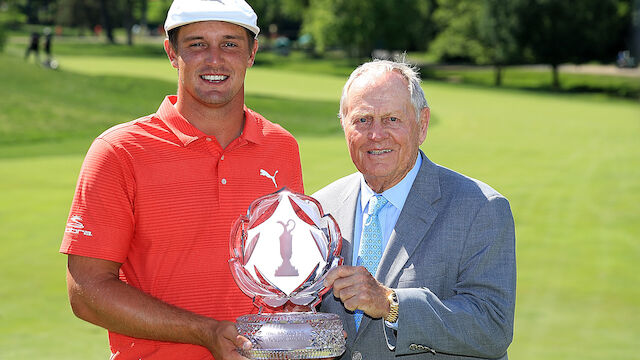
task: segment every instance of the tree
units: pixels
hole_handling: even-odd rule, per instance
[[[127,37],[127,44],[131,47],[133,44],[133,27],[135,22],[134,17],[135,0],[125,0],[123,12],[123,25],[126,31]]]
[[[143,0],[58,0],[58,10],[56,16],[56,22],[61,25],[76,27],[93,29],[95,25],[101,25],[105,32],[107,39],[110,43],[115,43],[115,38],[113,32],[114,28],[118,27],[122,27],[126,30],[127,36],[127,45],[133,45],[133,35],[132,30],[134,25],[139,21],[146,22],[147,1]]]
[[[268,35],[273,29],[279,35],[283,35],[292,38],[297,37],[301,24],[303,4],[295,0],[250,0],[251,5],[258,15],[258,24],[263,34]]]
[[[398,50],[425,50],[429,40],[433,33],[433,29],[430,19],[433,9],[433,0],[397,0],[393,1],[381,0],[311,0],[303,18],[302,32],[312,34],[317,52],[323,52],[330,47],[338,47],[346,50],[354,57],[369,56],[374,49]]]
[[[148,12],[148,0],[139,0],[140,4],[140,25],[144,32],[145,30],[145,34],[147,33],[148,25],[148,16],[147,18]]]
[[[21,12],[21,8],[18,4],[6,1],[0,0],[0,26],[4,26],[5,29],[16,28],[20,27],[22,24],[26,23],[27,17]]]
[[[127,44],[132,47],[133,43],[133,32],[134,26],[138,25],[141,31],[147,32],[148,28],[148,0],[121,0],[119,1],[114,1],[115,5],[119,4],[119,7],[116,6],[114,10],[120,15],[118,15],[122,20],[122,24],[118,24],[125,28],[127,36]],[[162,21],[164,21],[166,10],[162,16]]]
[[[19,9],[21,13],[26,16],[26,23],[31,24],[51,23],[52,19],[52,14],[55,13],[56,0],[16,0],[12,1],[7,1],[7,6],[10,7]]]
[[[101,23],[100,10],[99,4],[95,1],[77,0],[58,0],[58,5],[55,22],[59,25],[83,29],[88,29],[92,31],[95,25]]]
[[[482,3],[483,7],[480,13],[480,19],[478,23],[478,35],[483,46],[483,53],[481,59],[477,59],[480,63],[485,62],[494,66],[495,70],[494,84],[499,87],[502,83],[502,70],[504,66],[512,64],[521,59],[520,54],[520,47],[517,41],[516,35],[519,31],[520,27],[520,18],[523,14],[522,2],[518,0],[484,0]]]
[[[558,70],[559,66],[564,63],[582,63],[595,60],[610,61],[620,49],[624,48],[624,39],[630,23],[631,0],[583,0],[574,2],[551,0],[525,0],[527,12],[521,19],[523,24],[522,30],[519,36],[528,56],[532,62],[550,64],[552,68],[552,87],[557,90],[560,86]]]
[[[0,19],[0,53],[3,53],[7,38],[5,27],[5,25],[1,18]]]
[[[482,10],[482,5],[480,1],[474,0],[437,0],[437,8],[434,13],[433,18],[438,32],[430,48],[432,53],[439,59],[446,62],[469,62],[473,63],[480,59],[484,59],[483,49],[483,45],[478,35],[479,22],[479,15]]]
[[[147,21],[148,26],[154,29],[160,30],[163,26],[166,16],[171,4],[171,0],[155,0],[147,3],[146,15]]]
[[[113,34],[113,29],[114,27],[111,19],[110,8],[107,3],[107,0],[99,0],[99,2],[101,13],[102,25],[106,34],[109,43],[115,43],[115,38]]]
[[[312,36],[314,45],[314,51],[319,54],[324,53],[330,46],[334,45],[338,42],[336,29],[337,25],[337,20],[334,9],[335,0],[310,0],[308,7],[304,12],[301,32]]]
[[[434,19],[440,30],[433,43],[431,50],[440,60],[468,62],[480,65],[493,65],[495,69],[494,83],[499,87],[502,82],[502,70],[504,66],[514,63],[519,60],[520,54],[516,34],[520,25],[519,16],[521,9],[521,2],[517,0],[439,0],[437,9],[434,14]]]
[[[630,12],[632,21],[630,28],[630,34],[627,41],[629,45],[628,47],[632,52],[636,59],[640,59],[640,0],[635,0],[633,3],[632,8]]]
[[[39,23],[37,14],[38,14],[36,1],[32,0],[26,0],[26,1],[23,7],[23,11],[27,17],[27,23],[31,24],[35,24]]]
[[[16,28],[20,26],[26,22],[27,18],[21,11],[20,7],[15,2],[11,2],[5,1],[0,0],[0,53],[3,52],[8,37],[7,30],[11,28]]]

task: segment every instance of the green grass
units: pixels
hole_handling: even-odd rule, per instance
[[[88,145],[85,140],[68,143],[60,143],[55,146],[40,147],[41,153],[0,160],[0,192],[2,196],[0,203],[0,220],[2,235],[0,297],[0,359],[58,359],[83,358],[103,359],[108,358],[108,347],[104,332],[99,329],[75,320],[67,304],[64,275],[66,258],[55,254],[67,219],[64,208],[69,206],[69,201],[82,157],[79,152]],[[67,146],[71,153],[49,155],[47,150]],[[26,153],[34,151],[19,145],[14,151],[22,147]],[[73,336],[74,340],[69,340],[68,336]],[[54,150],[62,153],[66,151]]]
[[[637,359],[637,337],[640,331],[640,281],[635,264],[640,257],[638,213],[640,208],[640,150],[637,139],[640,132],[640,103],[601,95],[561,94],[426,81],[424,86],[434,117],[423,149],[432,160],[489,183],[510,199],[517,226],[518,283],[515,338],[510,350],[511,359]],[[175,73],[163,56],[115,54],[104,58],[97,48],[88,54],[60,53],[60,71],[49,71],[23,62],[16,47],[0,57],[0,184],[0,229],[2,248],[0,260],[0,359],[104,359],[109,356],[105,331],[74,318],[67,303],[64,276],[65,256],[57,254],[80,165],[92,138],[110,126],[155,111],[164,95],[175,91]],[[247,75],[247,104],[294,133],[300,142],[305,188],[310,193],[353,170],[335,114],[347,64],[339,61],[331,71],[331,61],[278,62],[276,57],[264,56]]]
[[[0,113],[0,144],[62,139],[70,137],[95,135],[97,129],[105,129],[114,124],[129,120],[133,117],[155,112],[163,96],[175,92],[175,73],[164,59],[152,59],[102,58],[89,56],[59,58],[63,65],[59,72],[33,66],[25,67],[20,59],[5,58],[6,65],[16,69],[3,75],[5,85],[0,104],[5,111]],[[306,83],[317,80],[312,76],[296,73],[288,75],[297,85],[274,91],[271,84],[281,82],[280,73],[256,68],[248,85],[254,91],[247,91],[247,105],[261,109],[265,116],[287,124],[290,131],[300,134],[335,135],[341,131],[336,117],[340,83],[339,79],[319,79],[315,91],[305,91]],[[21,88],[19,92],[7,91],[11,88]],[[125,69],[121,65],[124,61],[128,64]],[[82,73],[71,73],[67,71],[77,71]]]

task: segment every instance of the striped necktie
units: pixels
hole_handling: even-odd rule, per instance
[[[374,277],[382,255],[382,231],[380,222],[378,215],[381,209],[385,206],[388,201],[381,195],[376,195],[369,200],[368,217],[363,228],[358,256],[358,265],[364,266]],[[363,314],[362,310],[356,310],[354,315],[356,326],[356,330],[359,328]]]

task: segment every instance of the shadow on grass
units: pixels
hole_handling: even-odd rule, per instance
[[[104,41],[105,39],[88,36],[83,37],[53,37],[52,48],[53,56],[64,55],[69,55],[98,56],[107,57],[116,56],[120,57],[127,56],[149,58],[166,57],[163,44],[164,37],[147,38],[142,42],[138,42],[131,46],[121,43],[112,44]],[[14,52],[23,53],[28,44],[28,36],[11,36],[8,41],[7,48]]]
[[[303,52],[293,52],[287,56],[283,56],[271,51],[259,51],[256,57],[255,64],[258,66],[279,69],[284,69],[288,71],[321,74],[327,76],[334,76],[346,79],[357,66],[364,62],[357,59],[342,58],[338,59],[320,58],[315,58]]]
[[[617,97],[631,99],[640,100],[640,88],[636,89],[627,87],[613,88],[609,87],[586,85],[575,85],[573,86],[567,86],[563,88],[560,92],[572,93],[581,94],[605,94],[612,97]],[[553,91],[551,88],[547,91]]]
[[[14,57],[0,54],[0,76],[3,80],[3,89],[12,89],[0,95],[0,107],[3,111],[0,115],[0,158],[8,158],[73,154],[84,153],[93,139],[112,126],[155,112],[166,95],[175,93],[175,83],[152,79],[121,76],[93,76],[61,71],[53,71],[34,66]],[[303,101],[286,98],[247,94],[245,101],[247,105],[273,122],[278,123],[294,135],[328,136],[341,135],[342,131],[337,116],[339,99],[332,101]]]
[[[494,73],[492,69],[471,67],[466,70],[449,70],[434,66],[421,66],[420,71],[423,79],[427,80],[470,85],[480,88],[519,90],[541,93],[558,94],[591,94],[623,99],[640,100],[640,79],[610,76],[606,75],[602,76],[590,74],[560,74],[560,89],[554,89],[551,84],[551,73],[544,71],[533,71],[506,69],[503,74],[503,84],[499,86],[494,85]]]

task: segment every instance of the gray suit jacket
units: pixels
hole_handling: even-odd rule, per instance
[[[331,292],[326,293],[320,306],[320,311],[339,314],[347,334],[347,350],[341,359],[391,359],[396,356],[407,355],[407,359],[430,359],[507,358],[506,351],[512,340],[514,315],[516,277],[514,224],[508,200],[487,185],[435,164],[420,151],[423,162],[393,231],[378,268],[375,279],[396,290],[400,305],[397,331],[389,329],[381,319],[372,319],[365,315],[356,334],[353,316]],[[347,266],[351,264],[354,218],[361,184],[357,173],[336,181],[312,195],[322,204],[324,212],[332,214],[340,226],[343,238],[342,255]]]

